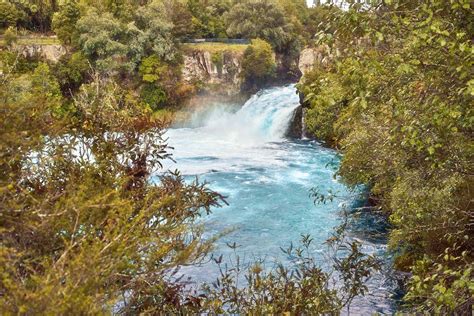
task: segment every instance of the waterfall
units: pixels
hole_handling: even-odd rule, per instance
[[[201,174],[211,171],[217,171],[237,169],[243,166],[265,166],[278,165],[282,163],[278,158],[281,153],[281,149],[276,143],[286,142],[285,135],[295,110],[299,105],[299,99],[294,85],[266,89],[254,95],[241,107],[236,109],[224,104],[219,104],[212,109],[195,115],[187,128],[170,129],[167,133],[170,145],[175,148],[173,154],[174,158],[180,161],[179,168],[184,174]],[[199,157],[199,164],[194,160]]]
[[[236,112],[232,112],[225,108],[218,108],[203,117],[194,118],[199,121],[201,125],[201,132],[218,137],[220,141],[232,141],[241,144],[247,144],[252,145],[275,141],[279,141],[283,139],[295,109],[299,106],[299,100],[294,85],[281,87],[264,90],[254,95],[245,103],[241,109]]]

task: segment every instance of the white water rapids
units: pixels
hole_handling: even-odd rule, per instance
[[[350,207],[357,202],[335,175],[339,162],[339,156],[335,151],[322,147],[316,141],[286,139],[285,135],[294,111],[299,106],[299,98],[293,85],[261,91],[248,100],[243,107],[237,108],[221,104],[208,111],[196,115],[188,127],[171,129],[167,133],[176,163],[166,166],[171,169],[178,169],[191,180],[196,177],[209,183],[210,188],[226,196],[230,205],[213,210],[212,214],[203,218],[202,222],[206,229],[205,237],[211,237],[228,230],[233,230],[216,242],[215,255],[223,254],[225,259],[230,261],[233,256],[233,250],[226,246],[235,242],[239,246],[236,251],[244,260],[251,261],[257,258],[263,258],[271,264],[277,261],[290,265],[293,259],[282,253],[280,247],[286,248],[292,243],[297,244],[303,234],[311,234],[315,243],[314,255],[323,262],[326,248],[323,244],[341,220],[339,211],[345,206]],[[354,303],[355,309],[362,313],[391,313],[393,307],[388,297],[389,293],[382,278],[371,286],[372,293]],[[216,264],[210,263],[202,266],[185,268],[184,272],[198,282],[213,282],[218,272]],[[336,192],[338,197],[325,204],[314,204],[308,193],[315,186],[323,193]],[[366,241],[364,245],[364,251],[375,253],[384,253],[384,244]]]

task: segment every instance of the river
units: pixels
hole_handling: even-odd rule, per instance
[[[287,248],[291,243],[297,244],[303,234],[310,234],[314,240],[314,255],[325,265],[324,255],[328,248],[323,243],[341,222],[341,210],[350,207],[357,202],[354,196],[335,175],[340,157],[336,151],[321,146],[317,141],[285,139],[285,134],[294,111],[299,106],[299,98],[293,85],[262,90],[252,97],[241,107],[222,104],[196,115],[188,127],[170,129],[167,133],[176,163],[167,167],[180,170],[189,179],[198,178],[209,183],[210,188],[226,196],[229,205],[216,209],[202,220],[206,230],[205,236],[209,238],[217,234],[227,231],[216,243],[215,255],[223,254],[223,259],[230,263],[235,257],[234,250],[226,246],[235,242],[238,246],[236,252],[245,262],[263,258],[270,264],[278,261],[289,265],[292,259],[283,253],[279,247]],[[395,306],[390,298],[391,291],[383,275],[378,275],[371,283],[369,294],[355,301],[350,310],[357,314],[370,314],[376,312],[390,314]],[[217,266],[210,262],[197,267],[188,267],[183,270],[198,283],[214,281],[218,273]],[[310,195],[310,190],[316,187],[322,193],[335,192],[338,197],[325,204],[315,204]],[[362,239],[365,252],[385,255],[385,244]]]

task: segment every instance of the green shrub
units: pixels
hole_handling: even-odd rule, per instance
[[[160,87],[156,85],[152,84],[144,84],[141,90],[141,98],[151,109],[155,111],[165,106],[168,100],[166,92]]]
[[[244,53],[242,64],[242,75],[247,85],[252,86],[260,87],[264,85],[275,76],[276,66],[273,50],[271,45],[266,41],[259,39],[255,39],[247,48]]]
[[[165,78],[168,71],[168,65],[161,60],[157,55],[152,55],[141,60],[139,68],[139,72],[142,77],[142,80],[147,83],[153,83],[157,82],[161,79]]]
[[[473,13],[470,1],[451,2],[439,0],[408,1],[392,0],[376,6],[364,8],[355,4],[345,11],[333,12],[327,22],[327,28],[338,31],[332,35],[320,33],[318,38],[328,45],[332,53],[330,66],[320,65],[303,80],[300,90],[304,92],[309,109],[306,120],[313,135],[335,142],[344,154],[338,174],[352,187],[362,183],[369,187],[374,200],[390,214],[390,221],[394,226],[390,234],[389,245],[396,255],[395,262],[398,268],[414,273],[405,299],[420,311],[450,314],[460,305],[472,298],[474,291],[472,266],[474,245],[472,201],[473,195],[472,166],[473,93],[472,42],[469,36],[474,30],[474,24],[466,22]]]
[[[53,66],[54,74],[58,80],[61,86],[61,89],[65,95],[69,95],[70,93],[78,90],[80,86],[85,80],[89,71],[91,71],[89,62],[85,56],[80,52],[75,52],[74,54],[68,55],[63,56],[58,63]]]
[[[5,32],[4,35],[4,39],[7,46],[12,46],[18,39],[17,34],[17,30],[13,27],[10,26]]]
[[[16,26],[16,23],[24,16],[22,12],[16,8],[16,6],[7,1],[3,1],[1,2],[0,3],[0,27],[4,28],[2,27]]]
[[[67,0],[64,4],[60,6],[60,10],[53,15],[52,26],[53,30],[61,41],[66,44],[70,44],[77,38],[77,33],[76,24],[80,17],[80,11],[77,2],[74,0]]]

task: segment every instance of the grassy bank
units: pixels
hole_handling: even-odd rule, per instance
[[[190,43],[182,44],[182,48],[184,52],[197,51],[195,50],[202,51],[206,51],[211,53],[228,52],[243,53],[248,46],[248,44],[240,44],[218,43],[212,43],[206,42],[204,43]]]
[[[59,45],[61,44],[58,38],[56,37],[34,36],[27,36],[23,37],[18,37],[17,41],[16,42],[17,45]],[[0,46],[4,46],[6,45],[5,41],[4,36],[0,36]]]

